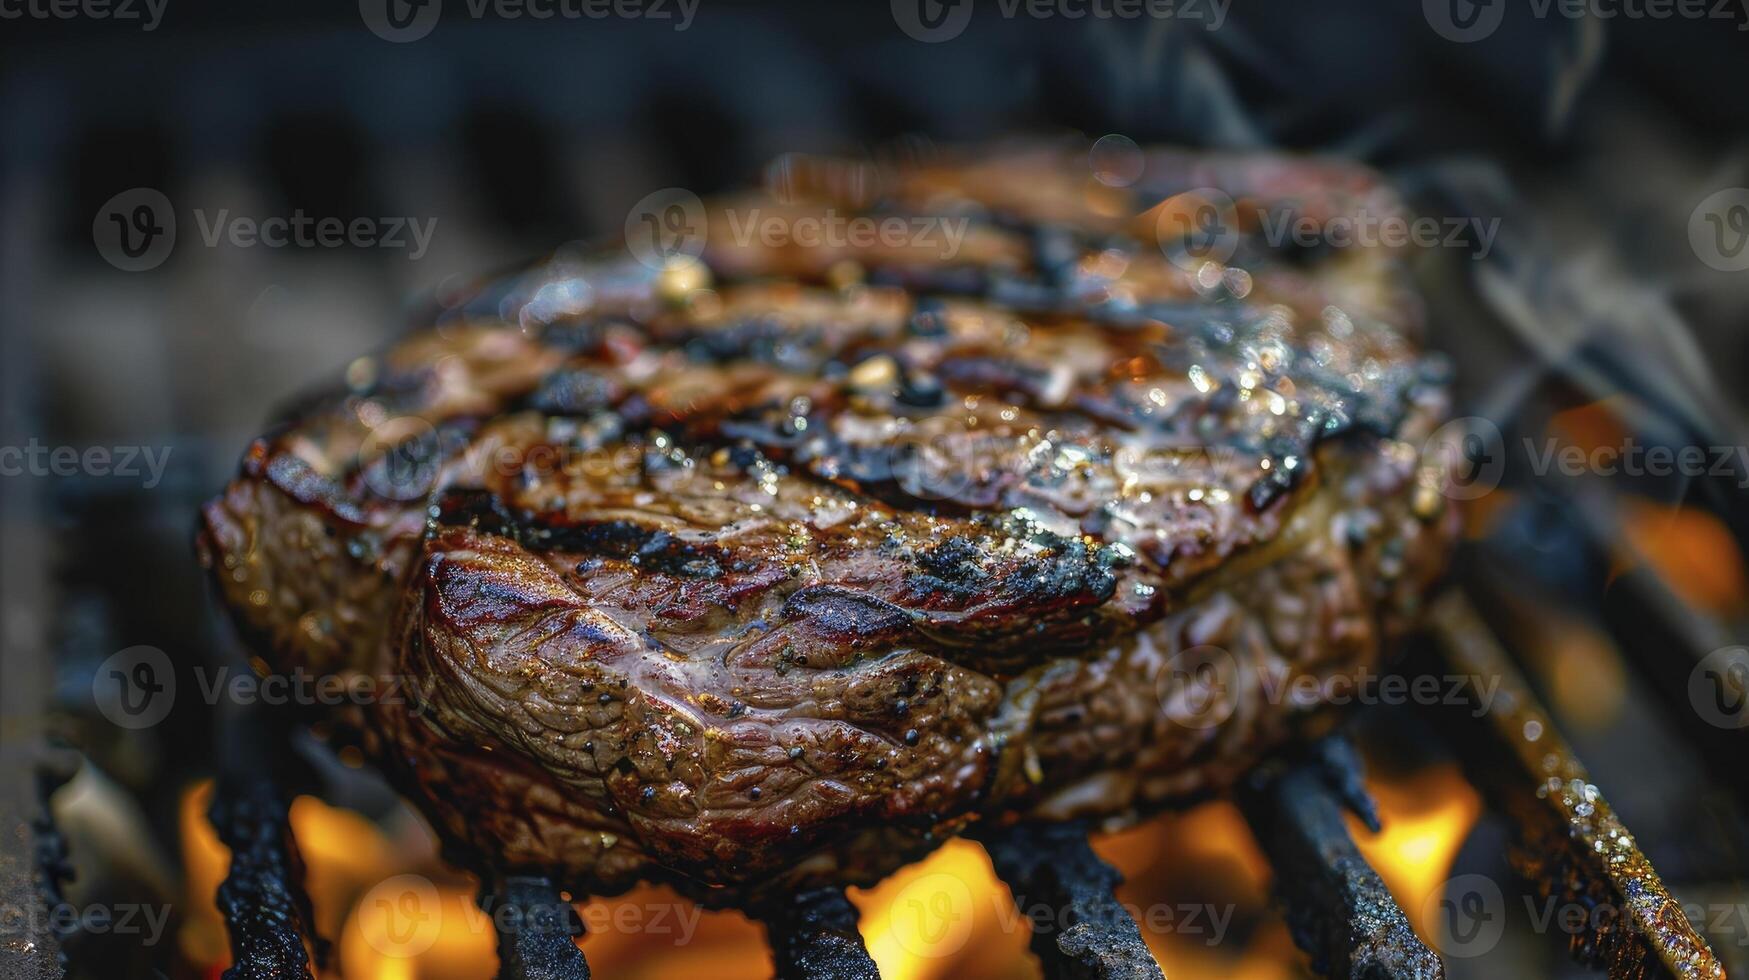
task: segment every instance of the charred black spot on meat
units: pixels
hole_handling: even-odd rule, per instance
[[[1031,236],[1034,268],[1040,279],[1050,286],[1059,288],[1069,285],[1073,279],[1075,267],[1083,252],[1082,243],[1075,229],[1061,225],[1045,223],[1032,228]]]
[[[1019,396],[1035,402],[1047,395],[1050,382],[1050,372],[1044,368],[1013,359],[986,355],[972,356],[951,356],[943,359],[936,367],[936,372],[946,384],[960,391],[970,393],[990,392]]]
[[[899,404],[914,408],[928,409],[939,408],[946,403],[946,391],[940,381],[931,373],[916,369],[902,370],[898,389],[894,397]]]
[[[541,340],[544,345],[573,354],[589,354],[599,350],[607,334],[608,324],[592,319],[575,318],[548,323],[541,333]]]
[[[1077,606],[1102,604],[1114,594],[1117,579],[1113,571],[1113,561],[1106,557],[1106,550],[1090,546],[1084,540],[1059,538],[1046,555],[1025,559],[1016,571],[1003,578],[1004,591],[1015,605],[1025,606],[1052,607],[1068,601]]]
[[[629,521],[614,520],[545,525],[529,536],[529,546],[536,549],[593,554],[619,559],[651,572],[695,578],[718,578],[724,571],[723,556],[719,550],[686,543],[668,531],[651,529]]]
[[[621,397],[623,388],[615,379],[601,372],[582,368],[559,370],[546,377],[528,400],[528,408],[551,415],[586,415],[608,408]]]
[[[815,366],[819,360],[824,337],[818,328],[800,327],[771,318],[761,317],[743,320],[694,332],[683,339],[682,346],[690,358],[700,362],[718,364],[747,360],[801,370]]]
[[[908,322],[908,329],[913,336],[932,339],[946,336],[948,332],[946,317],[946,304],[939,300],[929,297],[920,297],[915,300],[912,315]]]
[[[811,628],[817,632],[839,637],[877,638],[910,627],[913,617],[898,606],[874,596],[837,585],[819,585],[799,589],[784,602],[784,614],[791,619],[807,619]]]
[[[511,539],[533,551],[577,553],[622,560],[650,572],[694,578],[718,578],[724,574],[725,559],[720,550],[686,543],[668,531],[648,528],[630,521],[570,521],[511,509],[492,491],[476,488],[453,488],[446,491],[432,510],[434,523],[444,526],[464,526]]]
[[[936,547],[919,551],[916,556],[916,563],[930,576],[945,583],[951,581],[969,585],[987,578],[988,574],[981,565],[981,555],[975,543],[966,537],[954,537]]]
[[[451,487],[446,489],[432,506],[429,515],[434,524],[447,527],[467,527],[514,540],[520,540],[522,523],[497,494],[487,489],[474,487]]]
[[[773,454],[787,453],[800,447],[810,439],[810,423],[806,416],[797,416],[785,406],[768,405],[736,417],[724,419],[718,424],[718,430],[724,438]]]

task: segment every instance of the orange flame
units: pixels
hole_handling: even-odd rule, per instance
[[[1749,607],[1749,571],[1729,529],[1712,515],[1693,508],[1672,507],[1634,496],[1622,497],[1622,529],[1628,546],[1618,558],[1618,566],[1630,566],[1637,560],[1644,560],[1678,596],[1698,611],[1734,616]]]
[[[1482,813],[1480,795],[1463,777],[1456,764],[1442,764],[1393,781],[1369,781],[1369,788],[1378,804],[1383,830],[1375,836],[1350,816],[1350,829],[1364,858],[1377,872],[1422,939],[1435,938],[1434,897],[1442,892],[1458,852]]]

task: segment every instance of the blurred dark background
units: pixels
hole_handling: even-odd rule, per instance
[[[114,651],[144,643],[179,654],[222,646],[187,544],[194,508],[229,476],[240,451],[278,402],[391,338],[431,296],[579,237],[616,233],[639,197],[670,185],[705,194],[758,180],[764,163],[782,152],[881,153],[903,145],[1122,134],[1139,142],[1331,152],[1383,168],[1431,212],[1499,220],[1502,242],[1489,263],[1461,262],[1440,280],[1511,310],[1561,299],[1577,333],[1506,344],[1435,300],[1435,343],[1457,358],[1466,399],[1480,415],[1514,407],[1499,385],[1515,350],[1591,344],[1642,366],[1646,382],[1723,433],[1740,433],[1749,355],[1749,273],[1721,270],[1690,245],[1697,206],[1749,179],[1749,9],[1706,5],[1707,17],[1573,17],[1517,0],[1475,8],[1502,19],[1484,38],[1455,41],[1438,3],[1322,0],[1182,4],[1175,18],[1005,17],[999,0],[961,0],[972,16],[953,36],[923,42],[902,29],[918,8],[883,3],[699,1],[690,16],[672,0],[635,19],[472,16],[465,0],[440,0],[430,33],[396,42],[369,28],[381,3],[165,1],[160,13],[135,0],[131,20],[91,17],[92,7],[4,6],[0,40],[0,445],[147,447],[171,452],[161,483],[121,477],[0,476],[0,614],[4,621],[8,794],[49,703],[88,700],[92,673]],[[102,793],[172,840],[179,799],[151,788],[200,776],[207,762],[182,748],[212,741],[210,713],[180,708],[169,724],[137,733],[92,724],[77,736],[103,762]],[[244,247],[205,243],[195,213],[435,221],[428,247]],[[173,248],[143,272],[117,268],[100,232],[107,203],[139,187],[162,193],[178,219]],[[1617,771],[1622,810],[1680,835],[1655,779],[1636,801],[1638,760]]]

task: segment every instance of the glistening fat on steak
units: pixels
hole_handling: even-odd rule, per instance
[[[779,195],[752,195],[712,207],[701,256],[641,264],[619,248],[564,254],[451,310],[383,355],[355,363],[344,391],[309,400],[246,453],[239,477],[205,509],[199,554],[274,670],[404,677],[403,696],[341,711],[463,859],[483,870],[547,872],[578,893],[610,893],[641,879],[665,879],[713,903],[751,901],[759,889],[875,880],[975,820],[1088,817],[1118,824],[1190,795],[1220,789],[1320,716],[1318,705],[1282,695],[1374,666],[1443,564],[1456,516],[1442,503],[1440,462],[1419,451],[1447,408],[1439,368],[1412,343],[1420,311],[1391,249],[1278,250],[1260,233],[1259,215],[1288,209],[1316,220],[1399,206],[1369,172],[1342,165],[1275,157],[1149,153],[1141,182],[1121,189],[1093,180],[1080,153],[1051,150],[894,167],[789,162]],[[956,247],[941,236],[802,244],[737,228],[886,217],[965,222]],[[1233,233],[1212,254],[1182,247],[1208,186],[1232,196]]]

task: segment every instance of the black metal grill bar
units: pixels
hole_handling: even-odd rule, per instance
[[[1033,930],[1031,945],[1050,980],[1162,980],[1163,975],[1130,915],[1116,899],[1113,891],[1123,880],[1119,872],[1102,861],[1088,845],[1087,827],[1081,824],[1020,824],[979,835],[999,876],[1008,884],[1018,904],[1041,902],[1064,913],[1055,919],[1066,926],[1059,931]]]
[[[1356,797],[1352,749],[1322,749],[1314,761],[1301,764],[1277,764],[1254,773],[1238,798],[1259,842],[1277,872],[1277,888],[1285,904],[1286,917],[1296,943],[1312,957],[1313,970],[1340,980],[1432,980],[1445,977],[1440,959],[1420,941],[1381,880],[1356,849],[1341,815],[1345,801]],[[1332,778],[1332,766],[1347,772]]]
[[[778,980],[824,980],[828,978],[848,980],[879,980],[878,969],[867,951],[857,927],[857,913],[840,888],[823,887],[798,892],[761,910],[774,958]]]
[[[482,896],[481,905],[491,918],[497,930],[501,980],[589,980],[591,974],[584,955],[573,940],[584,931],[574,909],[548,879],[537,877],[511,876],[500,881],[493,894]]]
[[[1723,966],[1612,809],[1504,649],[1463,593],[1443,596],[1433,607],[1432,620],[1443,654],[1455,673],[1499,680],[1497,695],[1478,719],[1472,712],[1446,712],[1452,723],[1466,726],[1455,738],[1467,747],[1462,759],[1480,787],[1513,819],[1524,846],[1514,864],[1546,896],[1616,910],[1616,915],[1592,918],[1592,927],[1571,937],[1571,950],[1582,962],[1609,967],[1611,977],[1660,976],[1723,980]]]
[[[209,816],[222,842],[232,850],[229,872],[218,891],[217,904],[227,923],[234,964],[223,974],[225,980],[306,980],[312,975],[306,946],[308,910],[302,891],[302,868],[287,823],[288,805],[275,780],[265,772],[249,776],[227,774],[218,780]]]
[[[224,980],[306,980],[311,977],[311,951],[320,962],[327,954],[326,946],[311,928],[313,916],[304,884],[304,867],[289,825],[289,801],[309,775],[291,750],[284,721],[266,712],[238,707],[219,718],[218,772],[208,815],[221,841],[232,851],[228,874],[218,889],[216,903],[227,925],[233,964],[223,975]]]

